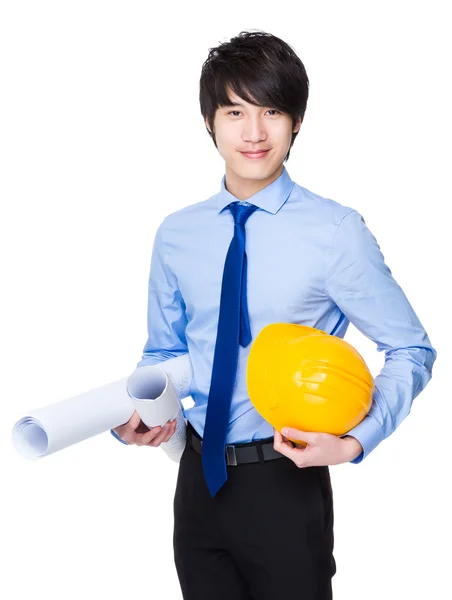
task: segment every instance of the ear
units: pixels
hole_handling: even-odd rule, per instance
[[[298,132],[301,126],[303,119],[300,117],[298,117],[295,127],[293,131],[293,133],[294,133]]]

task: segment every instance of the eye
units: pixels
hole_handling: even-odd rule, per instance
[[[280,114],[280,111],[279,111],[275,109],[269,109],[269,112],[272,112]],[[234,111],[230,111],[226,114],[238,113],[242,112],[241,111],[233,110]],[[273,116],[272,114],[271,116]]]

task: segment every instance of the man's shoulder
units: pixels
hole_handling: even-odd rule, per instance
[[[217,194],[215,194],[206,199],[190,204],[170,213],[164,218],[163,223],[169,227],[174,227],[178,225],[187,225],[193,219],[197,220],[202,219],[204,215],[209,215],[216,206],[216,200]]]
[[[295,190],[301,201],[306,203],[309,207],[318,212],[321,218],[334,224],[338,225],[347,214],[356,210],[352,207],[327,196],[321,195],[295,182]]]

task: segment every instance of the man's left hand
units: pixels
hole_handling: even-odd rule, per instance
[[[351,461],[361,454],[363,450],[361,443],[352,436],[346,436],[342,438],[332,434],[316,432],[305,432],[293,428],[289,428],[285,436],[274,428],[274,449],[289,458],[300,468],[315,466],[335,465]],[[301,447],[289,440],[288,437],[295,440],[306,443],[306,447]]]

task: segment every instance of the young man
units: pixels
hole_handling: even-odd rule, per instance
[[[333,498],[328,466],[348,462],[359,463],[408,416],[412,402],[430,380],[436,352],[409,301],[387,267],[376,240],[357,211],[295,184],[284,165],[302,123],[308,98],[308,79],[304,66],[290,46],[273,35],[262,32],[244,32],[210,52],[201,73],[200,104],[206,127],[226,165],[218,194],[168,215],[156,231],[149,281],[148,338],[138,367],[157,363],[189,352],[194,372],[191,394],[195,405],[183,412],[187,421],[187,444],[181,459],[174,501],[174,541],[175,561],[184,600],[278,600],[285,597],[322,600],[332,599],[332,578],[337,570],[333,554]],[[359,425],[342,437],[321,433],[289,432],[285,435],[308,442],[306,449],[297,447],[259,415],[248,399],[245,377],[247,359],[252,341],[263,327],[274,322],[300,323],[343,337],[350,322],[386,352],[387,361],[375,381],[376,388],[370,412]],[[175,424],[139,433],[139,416],[135,413],[129,422],[114,431],[126,443],[156,446],[172,437]]]

